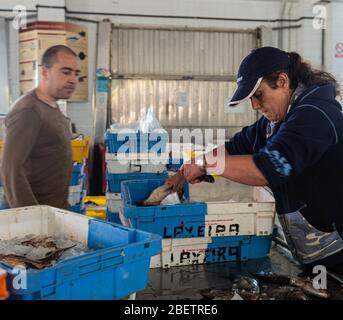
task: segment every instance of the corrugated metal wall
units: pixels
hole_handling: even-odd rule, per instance
[[[138,29],[130,29],[114,28],[112,40],[112,69],[114,73],[125,75],[154,75],[207,76],[234,76],[240,62],[249,51],[256,46],[256,31],[204,31],[172,30]]]
[[[118,79],[112,81],[112,116],[115,122],[126,123],[133,122],[138,119],[142,112],[146,111],[148,107],[153,106],[156,115],[163,126],[170,127],[240,127],[253,122],[256,116],[254,112],[240,113],[226,113],[224,109],[225,98],[233,94],[235,86],[235,82],[219,81],[167,80],[142,80],[134,79],[128,80]],[[188,106],[179,106],[182,104],[182,98],[186,100]]]
[[[178,127],[231,127],[236,132],[242,127],[252,123],[256,118],[256,113],[246,107],[246,112],[236,113],[226,113],[224,108],[225,100],[232,95],[235,85],[234,81],[236,72],[241,61],[258,44],[256,31],[250,30],[221,31],[201,30],[171,30],[123,28],[113,27],[111,68],[114,76],[112,82],[112,121],[126,123],[136,121],[143,110],[153,105],[157,117],[165,128]]]

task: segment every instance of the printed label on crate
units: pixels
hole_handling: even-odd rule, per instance
[[[216,248],[211,248],[191,250],[184,250],[181,252],[177,253],[176,259],[179,260],[179,264],[203,264],[211,262],[211,263],[216,262],[223,262],[233,260],[240,260],[240,245],[235,245],[237,246],[232,246]],[[171,252],[171,257],[173,254]]]
[[[273,221],[274,215],[272,211],[271,213],[259,214],[254,213],[246,214],[237,213],[239,214],[215,215],[207,215],[204,220],[195,220],[187,219],[178,225],[173,225],[169,223],[163,226],[163,239],[174,238],[197,237],[231,236],[244,235],[270,235],[273,230]]]
[[[246,260],[246,256],[245,259],[241,259],[241,248],[238,242],[231,243],[233,244],[228,243],[219,247],[207,247],[212,245],[210,244],[199,244],[180,246],[173,247],[170,251],[165,252],[165,248],[163,248],[163,253],[153,258],[151,262],[151,268],[162,267],[166,267],[197,264],[216,263],[231,261],[235,261]]]
[[[209,222],[205,222],[197,227],[181,225],[173,227],[168,226],[164,226],[163,238],[167,239],[170,238],[181,238],[182,236],[186,237],[190,236],[195,237],[201,237],[224,236],[228,234],[233,235],[239,235],[240,231],[240,224],[231,224],[227,225],[223,224],[213,225]]]
[[[231,261],[241,261],[241,249],[239,245],[229,245],[225,247],[211,248],[206,248],[190,249],[179,247],[181,248],[174,248],[173,251],[163,253],[163,259],[161,256],[153,257],[151,264],[151,268],[162,267],[166,267],[197,264],[216,263]]]
[[[231,261],[242,261],[264,257],[269,253],[273,236],[274,235],[264,236],[265,237],[249,236],[218,237],[206,238],[178,239],[164,239],[162,242],[162,254],[152,257],[150,265],[151,268],[155,268],[160,267],[165,268],[177,266],[197,264],[216,263]]]

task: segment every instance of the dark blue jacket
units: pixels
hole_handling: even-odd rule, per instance
[[[335,89],[332,84],[326,85],[309,87],[298,96],[293,103],[283,122],[277,125],[271,135],[272,125],[265,117],[260,118],[257,122],[238,133],[225,145],[227,150],[231,155],[246,154],[252,154],[255,163],[267,180],[276,200],[276,206],[278,214],[285,214],[299,210],[309,223],[319,230],[328,232],[336,229],[343,235],[343,120],[342,107],[335,98]]]

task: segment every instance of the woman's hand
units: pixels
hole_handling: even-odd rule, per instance
[[[201,181],[199,178],[204,175],[206,171],[205,170],[204,168],[196,164],[185,164],[183,167],[183,173],[184,177],[188,183],[193,184],[201,182]]]
[[[174,175],[170,177],[166,180],[166,185],[171,186],[172,188],[172,192],[179,192],[182,190],[183,186],[186,181],[183,174],[183,169],[182,169]]]
[[[205,174],[205,171],[203,167],[195,164],[184,164],[180,171],[166,180],[166,185],[171,186],[172,186],[172,192],[179,192],[181,191],[183,186],[186,181],[191,184],[193,184],[201,182],[199,178]]]

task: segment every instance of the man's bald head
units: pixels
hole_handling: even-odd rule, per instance
[[[53,46],[47,49],[43,55],[42,60],[42,66],[44,66],[47,68],[51,68],[53,64],[57,62],[59,52],[77,57],[76,53],[73,50],[66,46],[62,45],[55,45],[57,46]]]

